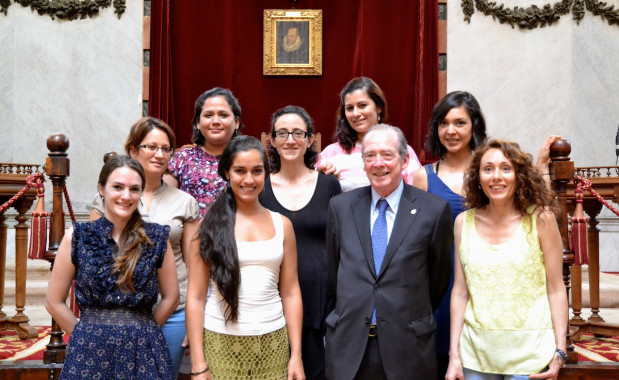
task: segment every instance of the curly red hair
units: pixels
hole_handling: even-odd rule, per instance
[[[465,195],[467,206],[471,208],[482,208],[489,204],[489,199],[481,189],[479,176],[482,156],[491,149],[497,149],[501,151],[514,167],[516,178],[516,191],[514,195],[514,205],[521,215],[526,215],[528,207],[535,205],[538,210],[550,209],[555,212],[557,211],[557,203],[554,192],[547,187],[541,173],[534,165],[531,155],[521,150],[519,144],[499,139],[494,139],[485,142],[475,150],[464,176],[463,191]]]

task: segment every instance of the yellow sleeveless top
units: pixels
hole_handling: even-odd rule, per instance
[[[537,234],[536,219],[532,209],[528,210],[530,217],[524,216],[515,234],[506,243],[495,245],[488,244],[477,235],[474,219],[476,209],[471,209],[464,212],[464,219],[460,247],[460,255],[469,295],[464,317],[464,324],[460,340],[460,353],[463,366],[479,372],[505,374],[531,374],[540,372],[553,358],[556,349],[546,285],[546,275],[543,256]]]

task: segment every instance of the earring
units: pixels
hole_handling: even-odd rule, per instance
[[[380,124],[381,120],[381,116],[379,113],[378,117],[378,121]]]

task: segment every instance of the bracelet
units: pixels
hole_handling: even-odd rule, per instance
[[[564,363],[568,360],[568,355],[564,352],[561,350],[557,348],[555,351],[555,354],[561,358]]]
[[[547,173],[544,173],[542,174],[543,176],[548,175],[549,176],[551,174]]]
[[[191,372],[190,375],[192,377],[197,376],[206,372],[209,371],[209,365],[207,364],[206,368],[200,371],[195,372]]]

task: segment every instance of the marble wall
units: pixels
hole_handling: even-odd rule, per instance
[[[536,156],[540,145],[549,134],[558,134],[569,140],[572,146],[571,158],[577,166],[615,165],[615,137],[619,123],[619,28],[588,12],[578,25],[569,14],[564,16],[554,25],[532,30],[513,29],[507,24],[502,24],[476,10],[469,23],[465,22],[460,0],[448,0],[447,64],[447,91],[468,90],[478,98],[486,117],[489,135],[519,142],[523,148]],[[619,246],[619,220],[613,217],[604,220],[600,239],[602,269],[619,272],[619,259],[615,246]],[[510,7],[549,4],[551,0],[502,0],[497,2]],[[619,0],[608,0],[607,3],[619,8]],[[605,212],[601,215],[605,217],[610,213]]]
[[[68,180],[68,188],[77,212],[85,215],[96,188],[96,182],[103,154],[110,150],[121,151],[129,126],[141,116],[142,68],[142,2],[127,2],[126,12],[119,21],[111,8],[105,9],[95,18],[76,21],[51,20],[13,2],[7,16],[0,16],[0,162],[44,163],[47,153],[45,142],[50,133],[65,133],[70,140],[71,175]],[[552,26],[533,30],[514,29],[476,11],[470,24],[464,21],[460,0],[448,0],[447,82],[448,91],[464,89],[470,91],[478,98],[486,116],[490,135],[518,141],[528,151],[535,155],[541,143],[548,134],[560,134],[572,142],[572,158],[578,166],[615,165],[614,139],[619,121],[619,27],[612,26],[588,12],[578,26],[568,14]],[[619,260],[615,246],[619,247],[619,224],[612,214],[604,212],[601,237],[602,263],[607,270],[619,271]],[[552,0],[500,0],[507,6],[544,5]],[[606,0],[618,8],[619,0]]]
[[[51,133],[64,133],[69,139],[70,176],[66,183],[76,211],[84,214],[96,191],[96,184],[104,153],[111,150],[121,152],[130,125],[142,116],[142,26],[143,6],[141,1],[130,1],[120,20],[113,12],[112,7],[101,10],[99,15],[91,19],[71,21],[52,20],[14,2],[9,8],[7,17],[0,13],[0,133],[1,139],[0,162],[22,162],[43,164],[47,156],[46,139]],[[48,185],[46,198],[49,204],[51,192]]]

